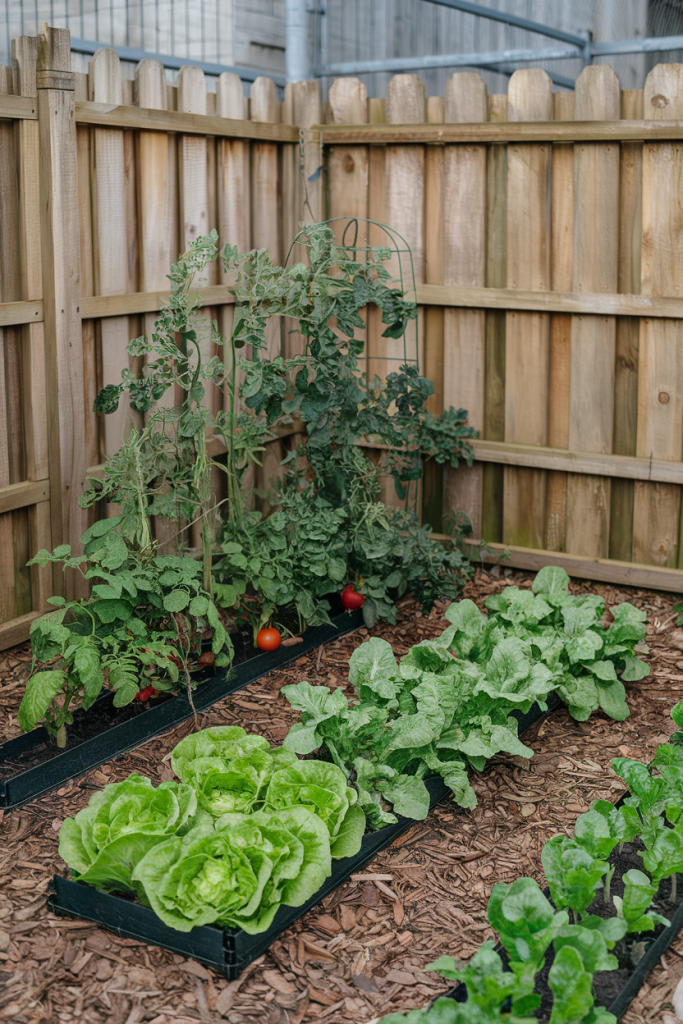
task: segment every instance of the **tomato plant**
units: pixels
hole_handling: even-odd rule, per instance
[[[277,649],[281,643],[281,635],[277,629],[271,627],[262,629],[258,632],[256,640],[257,646],[264,651],[271,651]]]

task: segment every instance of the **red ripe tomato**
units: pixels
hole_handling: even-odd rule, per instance
[[[137,698],[142,702],[146,702],[149,698],[154,692],[154,687],[150,684],[137,694]]]
[[[261,650],[270,651],[277,649],[281,643],[281,635],[275,628],[271,627],[260,630],[257,636],[257,645]]]
[[[353,584],[348,584],[341,593],[342,604],[346,610],[355,610],[361,608],[364,602],[364,596],[355,591]]]
[[[209,651],[204,651],[200,656],[197,663],[199,667],[213,666],[215,662],[215,656],[213,652]]]

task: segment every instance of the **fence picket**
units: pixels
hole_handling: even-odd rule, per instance
[[[444,146],[428,146],[425,155],[425,281],[429,284],[444,284],[444,207],[443,203],[444,173]],[[427,401],[427,410],[438,416],[443,409],[444,347],[444,325],[445,309],[437,307],[426,307],[424,314],[425,338],[423,375],[434,384],[434,393]],[[438,532],[443,532],[444,502],[444,472],[441,466],[429,460],[424,466],[422,505],[422,520]],[[445,122],[445,97],[433,96],[427,99],[427,123],[438,124]]]
[[[126,294],[128,288],[127,227],[124,134],[120,129],[94,128],[92,137],[93,219],[93,256],[95,293],[102,295]],[[126,349],[130,337],[128,317],[111,317],[100,321],[102,385],[119,383],[122,369],[128,366],[129,358]],[[96,102],[119,104],[123,102],[123,88],[119,56],[114,50],[102,48],[96,52],[89,64],[89,97]],[[129,399],[124,395],[117,411],[103,418],[103,454],[108,457],[118,449],[130,421]]]
[[[40,155],[38,123],[33,121],[19,121],[15,126],[15,141],[18,179],[19,275],[22,300],[42,297],[42,279],[40,237],[39,167]],[[23,463],[21,480],[45,480],[49,478],[45,381],[44,326],[40,324],[26,324],[21,330],[21,373],[20,390],[23,408]],[[15,594],[15,617],[32,609],[44,609],[51,590],[50,569],[34,566],[29,570],[24,568],[25,561],[41,548],[51,549],[50,512],[49,500],[14,512],[15,559],[18,571],[30,578],[30,587],[25,587],[25,601],[18,601]],[[14,94],[36,97],[37,38],[24,36],[12,42]]]
[[[251,184],[252,206],[252,245],[257,249],[266,248],[273,262],[278,263],[284,258],[282,242],[279,161],[278,145],[273,142],[252,142],[252,175]],[[251,120],[272,123],[281,123],[281,111],[274,82],[270,78],[258,77],[251,86],[250,103]],[[279,475],[279,464],[281,460],[281,450],[279,442],[267,445],[262,460],[262,467],[256,467],[256,484],[260,490],[268,492]],[[283,353],[281,318],[272,317],[266,327],[267,357],[272,359]],[[265,515],[272,509],[267,498],[260,503]]]
[[[20,296],[18,276],[18,239],[19,235],[14,128],[12,122],[1,122],[0,128],[0,294],[3,302],[19,300]],[[12,367],[16,350],[21,344],[21,327],[11,326],[0,329],[0,488],[12,484],[12,433],[17,422],[21,422],[20,410],[17,406],[18,395],[11,371],[8,380],[7,365]],[[0,615],[5,621],[15,617],[15,570],[13,512],[0,514],[0,571],[3,580],[13,582],[3,587],[0,596]],[[0,94],[13,93],[12,68],[0,66]]]
[[[486,248],[486,146],[449,145],[444,148],[444,278],[447,285],[483,287],[485,283]],[[444,320],[443,406],[468,409],[468,424],[481,433],[484,417],[485,316],[483,310],[446,309]],[[462,463],[456,470],[446,465],[444,472],[445,505],[448,511],[466,513],[471,522],[474,537],[482,536],[482,465],[478,462],[469,467]],[[472,72],[456,72],[447,80],[445,98],[445,122],[463,123],[487,120],[488,110],[486,87],[479,74]]]
[[[508,145],[507,204],[507,285],[512,288],[548,289],[550,285],[549,161],[550,145],[522,143]],[[546,445],[548,433],[549,315],[511,312],[506,315],[505,401],[506,405],[505,440]],[[544,547],[545,533],[546,475],[538,470],[506,467],[504,471],[504,542],[529,547]],[[548,75],[540,69],[518,70],[511,77],[508,90],[508,121],[546,121],[552,119],[552,86]]]
[[[620,172],[619,282],[618,291],[624,294],[637,294],[641,290],[642,190],[642,165],[643,143],[621,143]],[[623,455],[636,455],[636,436],[638,393],[638,357],[640,324],[638,317],[618,317],[616,327],[614,421],[613,452]],[[629,562],[632,558],[634,490],[633,481],[613,477],[611,485],[610,530],[610,558]],[[627,90],[621,92],[621,118],[626,119],[643,119],[643,90]]]
[[[681,356],[683,325],[681,321],[642,318],[640,330],[638,378],[637,455],[681,461],[683,453],[683,363]],[[683,277],[683,244],[678,215],[683,199],[680,166],[683,159],[683,142],[658,142],[645,144],[643,152],[642,246],[641,280],[642,293],[653,295],[679,294]],[[681,495],[679,486],[637,482],[635,486],[633,530],[633,561],[668,566],[683,566],[683,546],[679,538]],[[644,92],[644,119],[683,118],[683,64],[659,64],[647,75]]]
[[[574,147],[575,193],[573,292],[616,292],[618,283],[619,217],[619,143],[577,143]],[[615,317],[581,316],[572,317],[569,431],[569,449],[582,451],[611,452],[613,443],[614,403]],[[567,481],[566,546],[574,554],[606,558],[609,552],[610,480],[569,474]],[[607,64],[584,68],[576,81],[576,120],[618,120],[620,115],[620,90],[616,74]]]
[[[507,146],[503,144],[491,144],[487,157],[486,264],[485,283],[487,287],[505,287],[507,283]],[[485,391],[483,437],[490,440],[503,441],[505,432],[505,342],[506,314],[499,310],[487,310],[485,316]],[[488,541],[503,541],[503,508],[504,474],[503,465],[487,464],[483,466],[482,485],[482,537]],[[506,94],[489,95],[489,120],[493,122],[507,122],[508,98]]]
[[[551,163],[551,200],[552,204],[551,277],[553,290],[566,291],[572,287],[574,201],[574,146],[570,143],[553,144]],[[548,445],[557,448],[568,448],[570,385],[571,319],[570,315],[553,313],[550,318]],[[565,551],[566,525],[566,495],[567,473],[553,471],[548,473],[546,501],[546,548],[555,551]],[[562,92],[553,94],[553,112],[555,121],[568,121],[574,118],[575,97],[573,93]]]

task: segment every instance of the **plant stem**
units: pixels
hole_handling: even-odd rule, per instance
[[[612,865],[607,872],[605,877],[603,895],[604,902],[608,905],[611,901],[611,881],[614,874],[616,865]]]
[[[56,734],[56,739],[57,747],[61,749],[66,748],[67,741],[66,724],[62,723],[59,727]]]
[[[672,904],[676,902],[677,894],[677,874],[675,871],[671,876],[671,888],[669,900]]]

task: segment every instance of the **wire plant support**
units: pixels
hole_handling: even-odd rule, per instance
[[[417,294],[417,289],[412,250],[408,242],[399,232],[385,224],[368,218],[339,216],[322,221],[327,225],[345,223],[338,249],[349,254],[355,262],[360,262],[359,253],[367,262],[371,255],[387,250],[391,253],[390,266],[395,272],[391,282],[398,285],[402,296]],[[382,363],[399,363],[401,367],[413,365],[419,374],[420,370],[419,353],[419,318],[416,317],[402,334],[403,356],[382,355]],[[383,232],[389,239],[391,244],[387,246],[365,244],[359,244],[360,225],[371,226]],[[418,512],[418,488],[408,482],[404,509],[409,510],[412,503],[413,511]],[[295,237],[290,246],[284,264],[286,268],[297,244],[307,246],[305,225]],[[304,188],[304,206],[313,217],[309,203],[305,177],[303,173],[303,140],[300,146],[301,170]],[[409,355],[408,332],[414,335],[414,355]],[[366,367],[370,355],[366,343],[365,350]],[[406,288],[406,278],[410,279],[410,287]],[[307,343],[304,354],[309,355]],[[370,383],[366,369],[366,382]],[[407,265],[404,273],[404,261]]]

